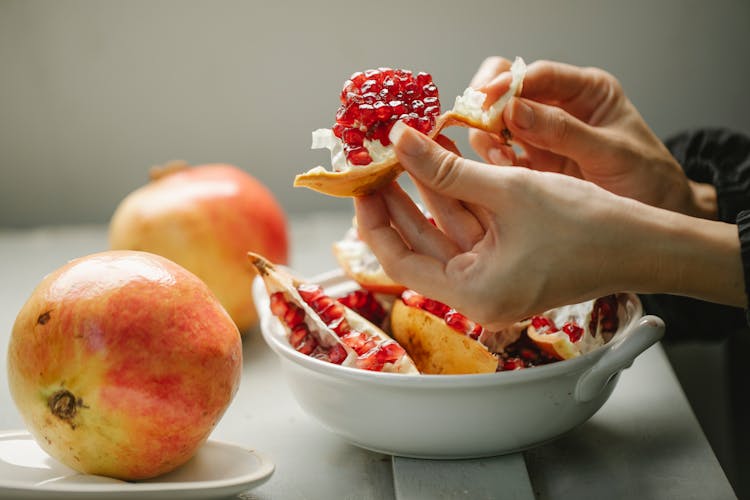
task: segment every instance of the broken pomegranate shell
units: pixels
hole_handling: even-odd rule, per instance
[[[269,296],[271,313],[276,316],[285,329],[290,345],[300,353],[331,363],[373,371],[418,374],[417,368],[404,349],[378,327],[333,297],[329,296],[321,286],[298,279],[285,270],[275,266],[260,255],[249,253],[250,260],[263,281]]]
[[[620,310],[623,306],[624,296],[616,295],[610,295],[578,304],[560,307],[531,318],[527,333],[529,338],[541,349],[546,353],[558,359],[569,359],[586,353],[608,342],[617,330],[619,325]]]
[[[411,290],[407,290],[394,302],[391,313],[391,334],[406,350],[412,358],[421,373],[430,374],[456,374],[489,373],[495,372],[498,367],[498,358],[489,351],[486,346],[477,340],[482,332],[482,327],[446,305],[423,296]]]
[[[398,177],[403,170],[396,157],[388,136],[393,124],[400,120],[434,139],[438,137],[444,128],[455,125],[469,127],[499,134],[505,129],[501,113],[510,98],[520,94],[526,70],[524,61],[517,57],[510,69],[512,78],[508,91],[485,109],[486,94],[468,87],[462,95],[457,97],[453,108],[441,114],[438,90],[428,73],[413,74],[409,71],[384,68],[354,74],[344,85],[341,95],[342,104],[336,116],[336,123],[332,129],[320,129],[313,132],[313,149],[326,148],[331,151],[331,171],[319,166],[295,177],[294,186],[306,187],[331,196],[348,197],[370,194],[389,184]]]
[[[377,258],[368,245],[360,239],[355,224],[347,232],[341,240],[335,242],[332,246],[333,253],[338,263],[347,276],[358,283],[361,287],[376,293],[399,295],[407,288],[388,277]]]

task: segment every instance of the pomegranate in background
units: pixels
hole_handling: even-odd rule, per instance
[[[29,431],[44,450],[59,461],[80,472],[136,481],[161,475],[190,460],[218,422],[237,391],[242,367],[242,345],[237,327],[205,283],[180,266],[160,256],[143,252],[109,251],[73,260],[45,277],[19,312],[12,331],[8,352],[8,377],[10,392]]]
[[[261,253],[274,263],[286,264],[288,257],[288,235],[286,218],[282,208],[267,187],[239,168],[224,164],[212,164],[190,167],[181,161],[152,170],[152,182],[129,194],[118,206],[110,222],[109,233],[110,248],[148,251],[164,256],[192,271],[208,285],[229,313],[243,334],[257,323],[257,316],[250,290],[255,273],[246,256],[249,251]]]

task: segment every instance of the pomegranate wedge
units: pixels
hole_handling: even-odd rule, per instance
[[[331,363],[373,371],[419,374],[413,362],[402,347],[379,328],[326,293],[319,285],[301,281],[282,269],[278,268],[259,255],[250,253],[250,260],[263,280],[269,295],[271,312],[280,320],[286,331],[290,345],[299,352]]]
[[[526,70],[524,61],[517,57],[511,68],[512,80],[508,91],[488,107],[484,108],[485,94],[469,87],[457,97],[453,109],[441,114],[438,90],[428,73],[414,75],[411,71],[386,68],[356,73],[345,83],[341,95],[341,106],[337,112],[336,123],[332,129],[320,129],[313,132],[312,149],[325,148],[330,149],[332,170],[319,166],[295,177],[294,186],[309,188],[331,196],[347,197],[365,195],[376,191],[397,178],[403,170],[397,160],[388,136],[393,124],[400,120],[433,138],[438,137],[444,128],[455,125],[475,128],[499,134],[504,130],[502,111],[512,96],[520,94]]]
[[[622,306],[617,295],[610,295],[579,304],[566,306],[548,311],[542,315],[532,317],[530,325],[527,330],[528,337],[542,350],[558,359],[569,359],[585,353],[608,342],[619,326],[619,315],[624,314],[620,310]]]
[[[376,257],[368,245],[359,238],[355,222],[343,238],[333,243],[332,248],[335,257],[345,274],[358,283],[361,287],[376,293],[382,293],[394,295],[399,295],[407,288],[393,280],[387,275]]]

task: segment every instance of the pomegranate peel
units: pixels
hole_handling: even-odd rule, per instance
[[[391,334],[409,353],[421,373],[430,374],[457,374],[490,373],[497,371],[498,359],[483,344],[465,335],[460,334],[447,325],[445,321],[439,317],[415,307],[408,306],[401,300],[395,300],[391,312]]]
[[[344,273],[363,288],[373,292],[394,295],[399,295],[407,288],[394,281],[387,275],[369,246],[357,236],[356,221],[346,233],[342,239],[333,243],[332,248],[333,254]]]
[[[393,113],[386,118],[360,122],[346,114],[353,106],[347,99],[364,99],[363,95],[376,94],[371,90],[389,91],[375,80],[368,80],[356,90],[364,90],[368,81],[375,82],[371,87],[366,87],[370,92],[360,95],[350,91],[358,73],[346,82],[342,94],[342,105],[337,116],[337,125],[332,129],[320,129],[313,132],[313,149],[326,148],[331,152],[331,170],[318,166],[296,176],[294,180],[294,187],[305,187],[331,196],[350,197],[370,194],[389,184],[399,176],[403,170],[396,157],[387,135],[396,120]],[[462,95],[457,97],[453,109],[438,116],[431,114],[440,105],[425,107],[423,101],[437,98],[437,90],[430,78],[431,91],[429,97],[413,100],[421,105],[414,109],[406,108],[407,113],[398,115],[397,119],[405,122],[434,139],[440,135],[442,130],[450,126],[463,126],[505,135],[502,111],[511,97],[520,94],[526,69],[523,59],[517,57],[511,67],[512,80],[508,90],[494,103],[485,108],[486,93],[468,87]],[[343,134],[337,127],[342,127],[342,119],[354,132],[350,134],[356,142],[345,143]],[[371,104],[357,100],[358,105],[367,106],[369,116]],[[371,139],[362,139],[362,134],[372,134]],[[414,110],[426,113],[421,116]],[[399,100],[391,102],[403,103]]]
[[[321,360],[344,366],[374,371],[418,374],[416,366],[404,349],[377,326],[334,298],[329,296],[317,284],[304,282],[285,270],[275,266],[259,254],[248,253],[250,261],[262,279],[269,295],[271,311],[280,321],[286,332],[291,346],[299,352]]]
[[[619,310],[621,306],[618,296],[612,295],[578,304],[560,307],[546,312],[542,315],[531,318],[527,331],[528,337],[541,349],[548,354],[558,359],[571,359],[607,343],[618,327]]]

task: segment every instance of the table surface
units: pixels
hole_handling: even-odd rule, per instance
[[[239,496],[246,499],[375,499],[504,498],[575,499],[592,498],[625,499],[720,499],[736,497],[698,423],[660,345],[653,346],[624,371],[611,397],[589,421],[553,442],[519,454],[480,460],[432,461],[397,458],[360,449],[333,435],[301,410],[286,387],[277,358],[265,344],[257,330],[244,336],[244,366],[242,383],[234,401],[212,434],[212,438],[234,442],[264,452],[277,466],[269,482]],[[68,260],[106,249],[106,226],[73,226],[17,230],[0,230],[0,370],[0,429],[19,429],[24,427],[7,389],[6,354],[8,340],[16,314],[42,277]],[[307,277],[336,267],[330,248],[331,242],[343,235],[351,222],[351,213],[311,213],[290,220],[292,267]]]

